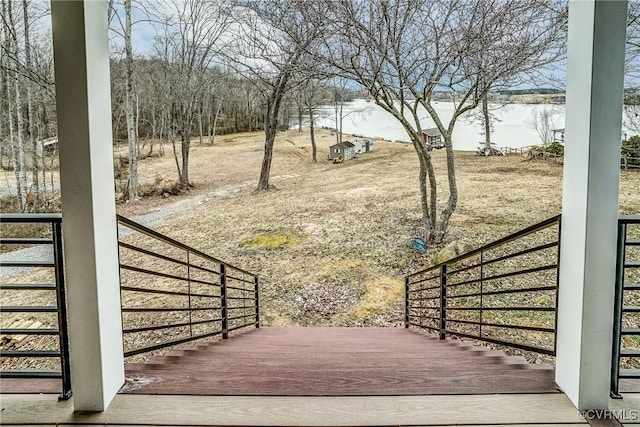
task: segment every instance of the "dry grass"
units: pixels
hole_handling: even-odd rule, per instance
[[[261,276],[264,295],[263,318],[267,324],[308,324],[300,319],[300,293],[309,292],[310,284],[334,283],[338,288],[352,285],[360,289],[348,298],[355,299],[350,307],[337,306],[334,313],[318,318],[319,324],[366,324],[372,311],[355,309],[367,295],[366,284],[397,277],[425,265],[439,248],[431,248],[425,256],[416,252],[410,247],[410,239],[420,228],[419,196],[417,182],[418,162],[412,146],[376,140],[374,151],[337,166],[327,161],[328,148],[336,137],[325,131],[319,133],[319,164],[311,164],[308,134],[291,131],[279,134],[274,155],[271,180],[278,190],[265,193],[254,193],[262,154],[263,137],[260,133],[220,136],[214,146],[193,146],[191,174],[195,187],[192,193],[210,195],[198,208],[162,224],[161,230],[196,247],[257,272]],[[480,157],[468,152],[458,152],[456,156],[460,200],[445,241],[459,240],[477,246],[560,212],[562,165],[516,157]],[[640,212],[640,173],[622,170],[621,183],[621,212]],[[141,175],[157,177],[171,169],[171,158],[158,158],[142,162]],[[433,154],[443,200],[446,196],[444,152],[436,150]],[[123,214],[133,215],[159,202],[153,200],[119,206]],[[391,292],[385,299],[388,312],[397,312],[403,295]],[[344,268],[348,262],[359,262],[359,267]],[[388,319],[389,324],[397,324],[401,318]]]
[[[402,322],[403,302],[402,275],[427,265],[440,248],[430,248],[425,255],[411,248],[411,238],[419,231],[420,223],[417,158],[412,145],[375,141],[374,151],[342,164],[335,165],[327,161],[328,147],[335,142],[335,136],[327,131],[317,131],[319,163],[312,164],[308,134],[291,131],[277,135],[271,177],[277,191],[254,193],[259,174],[264,140],[261,132],[218,136],[214,146],[199,146],[195,138],[192,145],[190,176],[195,187],[188,193],[170,197],[154,196],[135,202],[117,205],[119,213],[129,217],[162,208],[165,203],[202,195],[202,203],[185,213],[168,220],[156,229],[196,248],[258,274],[261,280],[261,314],[264,325],[364,325],[397,326]],[[459,202],[444,243],[458,240],[475,247],[559,213],[561,207],[562,165],[516,157],[482,157],[459,151],[456,156]],[[621,170],[620,213],[640,213],[640,172]],[[140,175],[152,181],[175,180],[175,163],[168,149],[165,157],[144,159],[140,164]],[[444,151],[433,151],[442,201],[447,196]]]

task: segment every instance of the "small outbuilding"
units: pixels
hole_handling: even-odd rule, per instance
[[[423,141],[429,150],[435,148],[439,149],[444,147],[444,143],[442,139],[442,136],[438,128],[430,128],[422,131]]]
[[[366,138],[359,138],[352,141],[354,145],[355,150],[355,154],[360,154],[372,151],[373,147],[373,140]]]
[[[354,157],[356,153],[354,144],[348,141],[344,141],[337,144],[332,145],[329,150],[329,160],[340,158],[344,161],[350,160]]]

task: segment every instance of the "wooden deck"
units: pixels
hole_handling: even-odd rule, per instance
[[[38,425],[44,427],[60,425],[169,426],[386,426],[517,425],[523,427],[587,425],[565,395],[555,391],[552,368],[528,365],[521,358],[507,357],[500,353],[450,340],[438,341],[435,336],[404,329],[346,328],[262,328],[237,335],[228,340],[216,339],[188,350],[177,351],[141,365],[126,365],[127,376],[141,380],[128,383],[104,413],[73,413],[73,400],[58,403],[54,394],[11,394],[3,380],[0,418],[3,426]],[[623,409],[632,415],[640,406],[640,395],[628,395],[622,400],[611,400],[611,409]],[[632,422],[624,427],[640,427]]]
[[[2,396],[2,425],[6,427],[14,425],[36,425],[47,427],[76,425],[143,426],[367,426],[462,426],[499,425],[504,427],[512,425],[538,427],[548,426],[563,427],[588,425],[564,394],[532,394],[445,396],[402,396],[300,397],[198,396],[142,395],[122,394],[117,396],[104,413],[72,413],[72,402],[57,402],[55,396],[16,395]],[[625,399],[627,405],[640,405],[640,400],[630,401]]]
[[[126,365],[126,376],[131,382],[123,388],[122,393],[178,395],[237,396],[384,396],[540,393],[556,393],[553,369],[547,365],[530,365],[521,357],[507,357],[503,353],[451,340],[439,341],[436,336],[401,328],[260,328],[224,341],[220,340],[153,359],[148,364]]]

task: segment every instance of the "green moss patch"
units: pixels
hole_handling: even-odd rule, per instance
[[[276,231],[260,234],[247,239],[242,242],[242,247],[253,249],[261,249],[274,250],[293,246],[298,244],[304,240],[304,236],[292,230],[276,230]]]

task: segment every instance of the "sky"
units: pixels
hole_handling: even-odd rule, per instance
[[[133,21],[132,43],[135,56],[147,56],[153,54],[154,46],[154,39],[156,32],[152,22],[149,22],[149,17],[138,3],[134,0],[132,9]],[[551,87],[563,89],[566,76],[566,64],[560,64],[559,66],[542,71],[541,74],[549,78],[544,80],[555,81],[555,84],[546,84],[537,82],[532,79],[528,81],[523,81],[511,87],[514,89],[522,89],[540,87]],[[121,30],[120,21],[114,17],[111,25],[114,31],[110,31],[110,49],[113,55],[117,56],[122,54],[123,46],[122,36],[117,33]],[[50,20],[47,16],[43,16],[38,22],[36,27],[38,32],[43,34],[48,33],[50,34],[51,24]],[[117,13],[121,18],[121,22],[124,23],[124,8],[121,0],[115,0],[114,5]],[[48,8],[49,0],[33,0],[34,7],[40,11]],[[155,0],[155,5],[160,5],[159,1]]]

